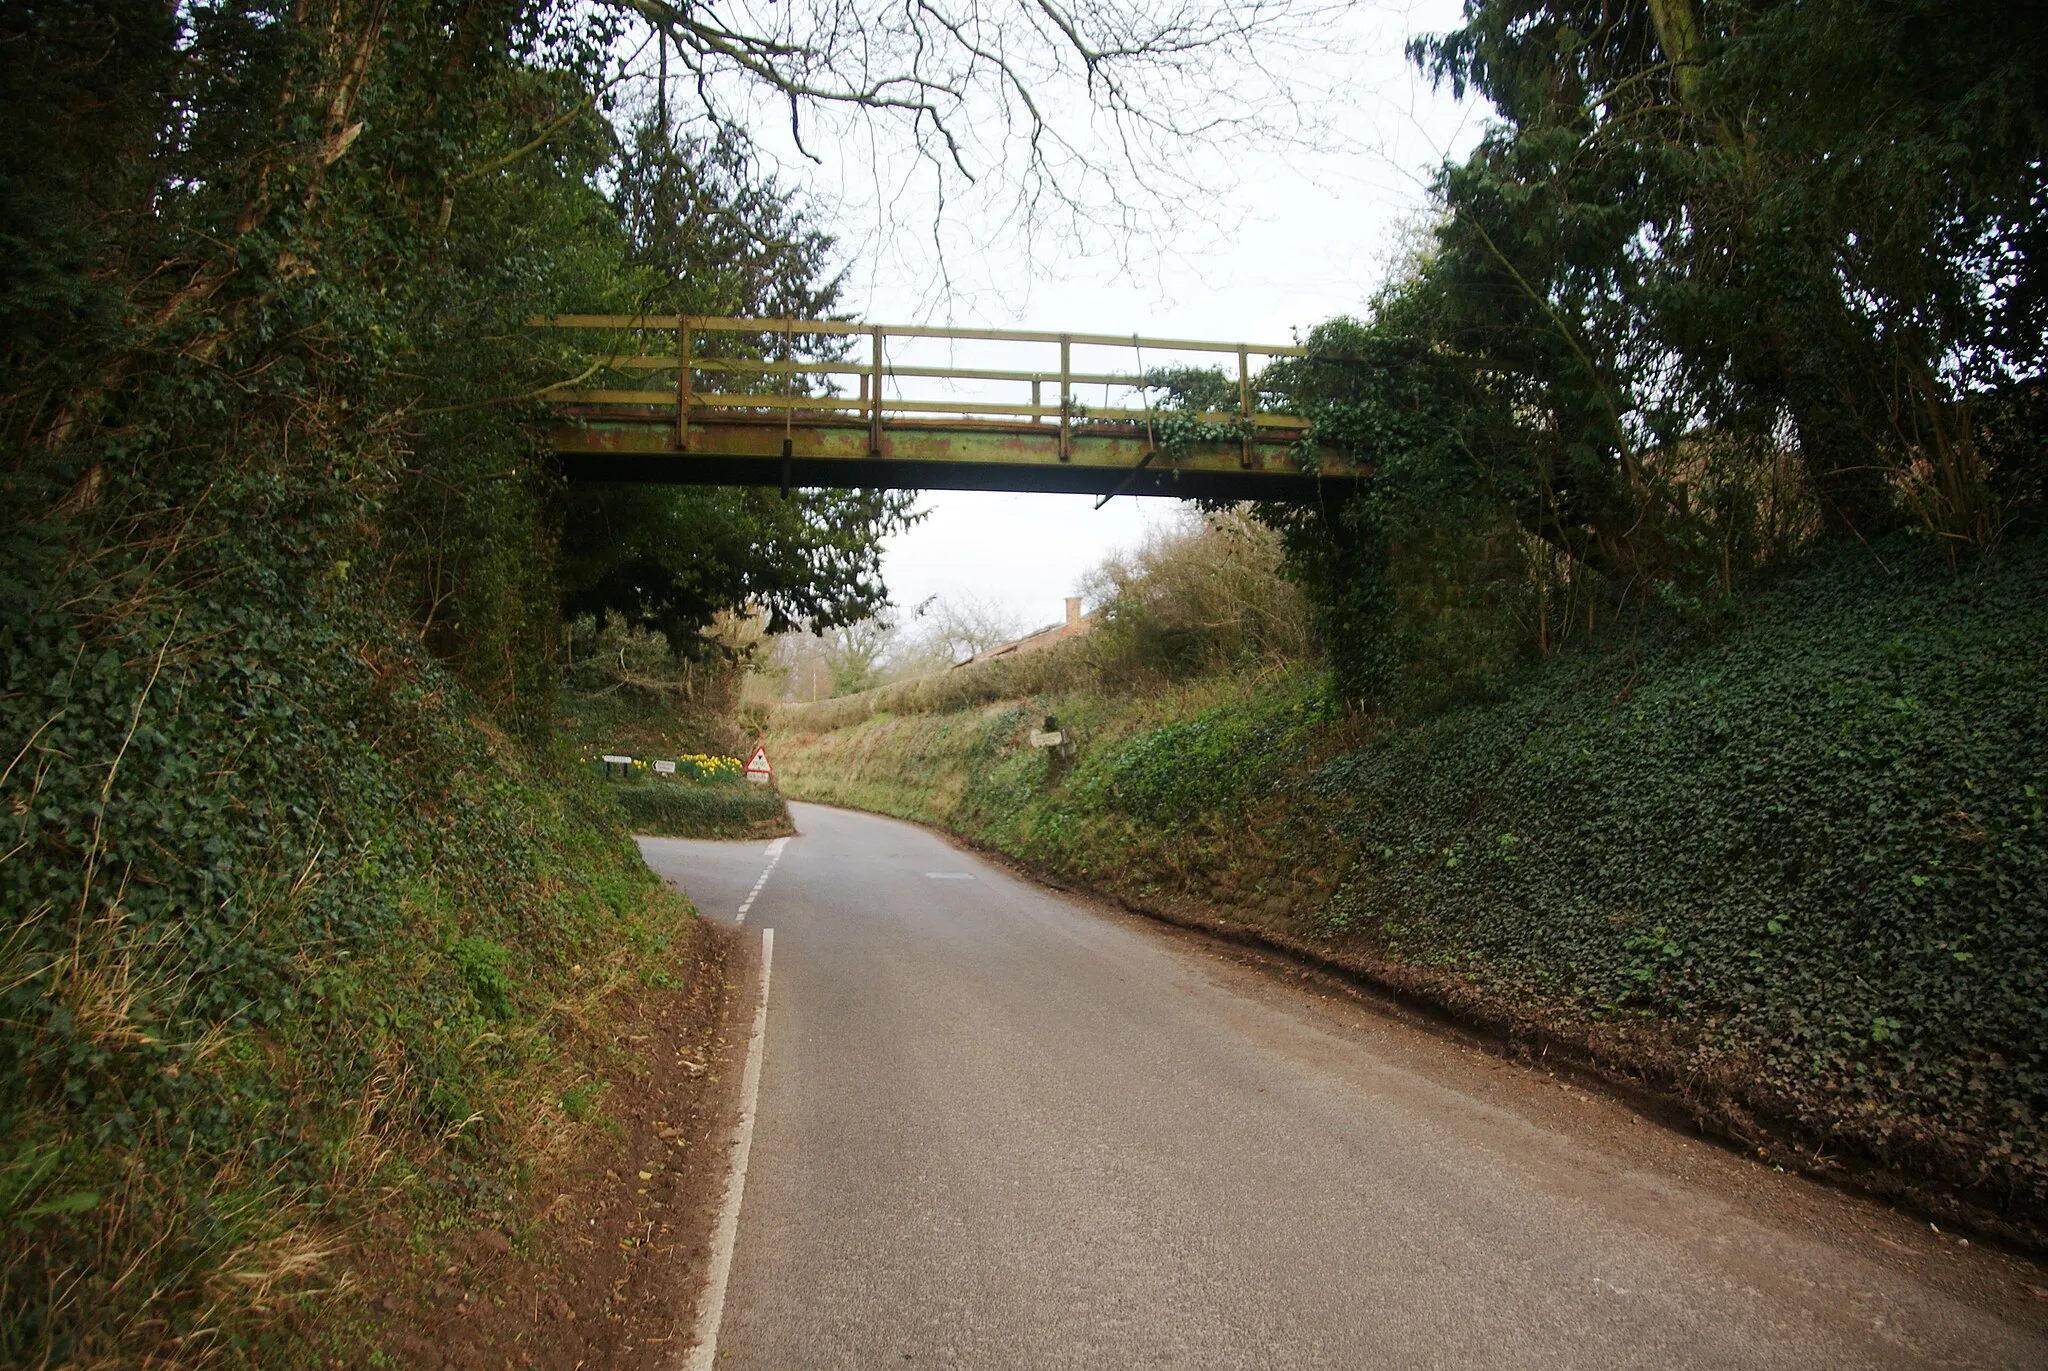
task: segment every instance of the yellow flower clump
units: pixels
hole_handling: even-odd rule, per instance
[[[738,758],[701,754],[688,754],[677,759],[679,774],[687,767],[697,780],[717,780],[737,778],[743,773],[744,765]]]
[[[686,754],[676,759],[676,776],[701,781],[714,781],[740,778],[744,772],[744,763],[738,758],[705,754]],[[648,771],[654,763],[649,759],[633,758],[627,764],[628,774]],[[600,760],[600,756],[585,754],[582,760],[595,764]]]

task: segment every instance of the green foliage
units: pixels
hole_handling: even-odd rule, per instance
[[[1502,118],[1465,163],[1445,168],[1438,186],[1446,211],[1425,276],[1442,294],[1441,338],[1494,373],[1503,396],[1524,409],[1520,426],[1609,531],[1649,494],[1641,456],[1706,424],[1725,436],[1769,444],[1788,422],[1822,515],[1831,527],[1875,534],[1909,512],[1922,526],[1984,546],[1996,541],[2002,513],[1991,505],[1973,411],[2048,364],[2042,325],[2048,109],[2037,74],[2048,57],[2048,30],[2039,13],[1908,0],[1745,0],[1707,5],[1684,0],[1618,8],[1569,0],[1478,0],[1455,32],[1414,44],[1415,56],[1438,79],[1490,98]]]
[[[665,127],[658,113],[637,123],[619,158],[614,202],[632,263],[648,273],[646,308],[664,313],[803,319],[827,318],[837,303],[841,280],[827,274],[835,241],[818,227],[808,202],[759,168],[751,151],[729,126],[709,140]],[[710,355],[737,343],[737,337],[697,339],[693,348]]]
[[[456,940],[451,949],[451,958],[478,1004],[493,1017],[503,1020],[512,1017],[515,1011],[513,1000],[514,982],[505,969],[514,956],[509,948],[482,938],[466,937]]]
[[[768,632],[785,632],[799,623],[816,629],[858,622],[884,609],[888,595],[880,573],[880,539],[909,522],[913,496],[901,492],[801,491],[786,499],[767,489],[591,485],[574,488],[568,495],[562,557],[563,607],[567,615],[617,615],[629,625],[661,631],[680,651],[702,650],[698,635],[722,612],[751,606],[768,615]]]
[[[665,635],[678,657],[708,658],[719,646],[701,635],[722,611],[765,613],[771,633],[852,624],[879,614],[888,601],[880,570],[880,540],[913,521],[914,495],[879,491],[797,491],[785,496],[761,489],[584,485],[570,490],[563,502],[561,577],[564,614],[617,619]],[[638,308],[654,313],[809,318],[830,317],[840,282],[826,273],[833,245],[800,198],[757,169],[748,150],[728,134],[710,142],[669,131],[658,118],[639,124],[617,163],[614,205],[624,237],[624,254],[642,282]],[[739,334],[696,339],[693,354],[758,357],[759,345]]]
[[[20,754],[9,777],[0,901],[8,913],[0,1060],[14,1225],[0,1241],[9,1290],[51,1292],[14,1306],[9,1357],[96,1356],[244,1321],[247,1310],[209,1295],[221,1262],[300,1232],[349,1223],[401,1176],[379,1170],[391,1156],[472,1203],[500,1205],[521,1080],[547,1070],[554,1050],[536,1029],[571,985],[573,964],[613,956],[623,929],[649,916],[650,887],[598,791],[469,720],[482,705],[310,558],[277,547],[267,503],[187,551],[102,583],[114,556],[43,572],[37,597],[10,581],[0,624],[7,729]],[[61,616],[38,603],[45,594],[72,606]]]
[[[1499,702],[1400,731],[1322,768],[1316,786],[1347,804],[1347,830],[1363,851],[1329,917],[1406,959],[1480,966],[1515,987],[1605,1013],[1647,1013],[1697,1031],[1703,1054],[1738,1053],[1767,1095],[1810,1121],[1902,1158],[1982,1153],[2004,1183],[2048,1197],[2048,1141],[2040,1131],[2048,1087],[2048,829],[2048,677],[2037,646],[2048,632],[2048,550],[2031,541],[1954,580],[1909,550],[1886,549],[1890,573],[1847,551],[1771,588],[1749,620],[1717,640],[1657,644],[1630,660],[1606,653],[1561,664]]]
[[[12,1364],[140,1364],[228,1355],[383,1204],[459,1224],[512,1207],[521,1135],[579,1066],[571,1032],[585,967],[631,971],[688,932],[686,916],[641,867],[604,787],[550,747],[559,599],[560,483],[533,435],[537,392],[580,371],[564,338],[525,327],[531,314],[633,307],[668,284],[617,200],[647,188],[599,108],[617,24],[603,13],[507,0],[147,5],[13,5],[0,15],[0,123],[39,131],[0,150],[0,488],[0,1289],[0,1359]],[[772,508],[751,524],[785,557],[821,556],[866,594],[858,532],[813,538]],[[749,550],[745,576],[707,568],[702,583],[800,601],[803,582]],[[808,286],[816,245],[754,256],[743,270]],[[678,527],[658,499],[641,523]]]
[[[728,784],[744,782],[744,763],[736,757],[699,754],[688,754],[675,758],[678,779],[686,782]]]
[[[1076,771],[1070,793],[1084,809],[1124,814],[1143,823],[1173,828],[1201,817],[1241,818],[1247,805],[1272,793],[1274,781],[1303,756],[1315,726],[1327,722],[1327,697],[1313,677],[1296,677],[1292,689],[1270,692],[1255,700],[1233,700],[1186,720],[1149,728],[1092,753]]]
[[[748,606],[766,614],[770,633],[857,623],[878,614],[889,602],[881,574],[881,539],[911,522],[914,496],[903,492],[799,490],[786,499],[760,488],[583,485],[568,492],[562,550],[563,612],[570,616],[616,616],[626,625],[658,631],[680,652],[701,656],[717,649],[701,635],[721,613]]]
[[[635,832],[667,836],[713,838],[764,836],[791,831],[787,805],[778,791],[765,786],[726,780],[703,783],[657,778],[649,782],[614,784],[613,795]]]
[[[1397,711],[1467,695],[1526,656],[1546,656],[1618,614],[1703,622],[1733,603],[1746,579],[1824,532],[1873,537],[1904,524],[1956,557],[1986,549],[2044,512],[2044,244],[2048,244],[2048,103],[2037,75],[2048,53],[2042,16],[1913,0],[1671,1],[1617,7],[1574,0],[1471,0],[1460,28],[1410,46],[1433,78],[1489,99],[1499,117],[1466,160],[1441,168],[1438,215],[1414,260],[1361,321],[1334,319],[1259,378],[1261,402],[1312,418],[1315,442],[1340,446],[1373,470],[1362,496],[1337,509],[1263,511],[1289,538],[1291,570],[1311,595],[1340,689],[1357,709]],[[1172,395],[1214,399],[1222,378],[1170,377]]]
[[[1479,411],[1458,368],[1413,330],[1397,300],[1389,299],[1373,324],[1340,317],[1310,331],[1306,357],[1279,361],[1265,371],[1260,384],[1278,395],[1284,408],[1313,422],[1302,450],[1327,443],[1369,461],[1373,474],[1364,491],[1337,508],[1266,506],[1260,515],[1284,533],[1291,574],[1303,584],[1315,606],[1320,638],[1344,694],[1355,701],[1384,696],[1394,688],[1403,660],[1398,639],[1398,592],[1389,575],[1397,547],[1442,529],[1467,530],[1528,504],[1528,475],[1480,437]]]
[[[565,1117],[576,1123],[586,1123],[594,1117],[602,1090],[595,1083],[584,1082],[571,1087],[560,1094],[560,1103]]]

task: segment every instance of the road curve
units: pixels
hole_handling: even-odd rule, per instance
[[[1626,1107],[1428,1034],[1312,984],[1293,983],[1203,942],[1043,890],[909,824],[795,804],[798,827],[764,885],[765,844],[641,839],[646,858],[712,917],[729,919],[756,888],[745,923],[775,929],[775,960],[756,1128],[716,1365],[742,1371],[902,1368],[1737,1368],[2048,1367],[2048,1275],[1634,1119]]]

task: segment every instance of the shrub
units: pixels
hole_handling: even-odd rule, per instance
[[[1083,583],[1088,598],[1100,606],[1097,631],[1088,639],[1088,655],[1105,681],[1129,681],[1163,676],[1184,679],[1219,671],[1248,669],[1303,659],[1310,651],[1309,612],[1299,589],[1281,576],[1282,535],[1238,510],[1200,515],[1189,512],[1174,527],[1152,531],[1134,553],[1113,555]]]
[[[787,805],[777,790],[753,784],[699,784],[659,780],[647,783],[614,785],[613,792],[635,832],[651,835],[707,838],[761,836],[789,830]]]
[[[1280,575],[1281,535],[1238,510],[1190,517],[1173,529],[1151,536],[1136,553],[1113,557],[1088,578],[1088,595],[1099,604],[1095,631],[1042,649],[996,657],[833,699],[783,704],[771,714],[772,727],[781,732],[823,732],[840,729],[881,714],[953,712],[985,704],[1090,688],[1096,684],[1189,679],[1220,671],[1261,671],[1305,659],[1311,652],[1308,607],[1299,589]]]
[[[451,950],[451,958],[478,1004],[496,1019],[508,1019],[514,1014],[513,998],[514,982],[505,969],[512,957],[510,950],[499,944],[483,938],[465,937],[457,941]]]

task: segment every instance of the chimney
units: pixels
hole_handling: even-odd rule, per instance
[[[1082,599],[1078,597],[1065,597],[1065,623],[1068,628],[1077,627],[1081,621],[1081,613]]]

